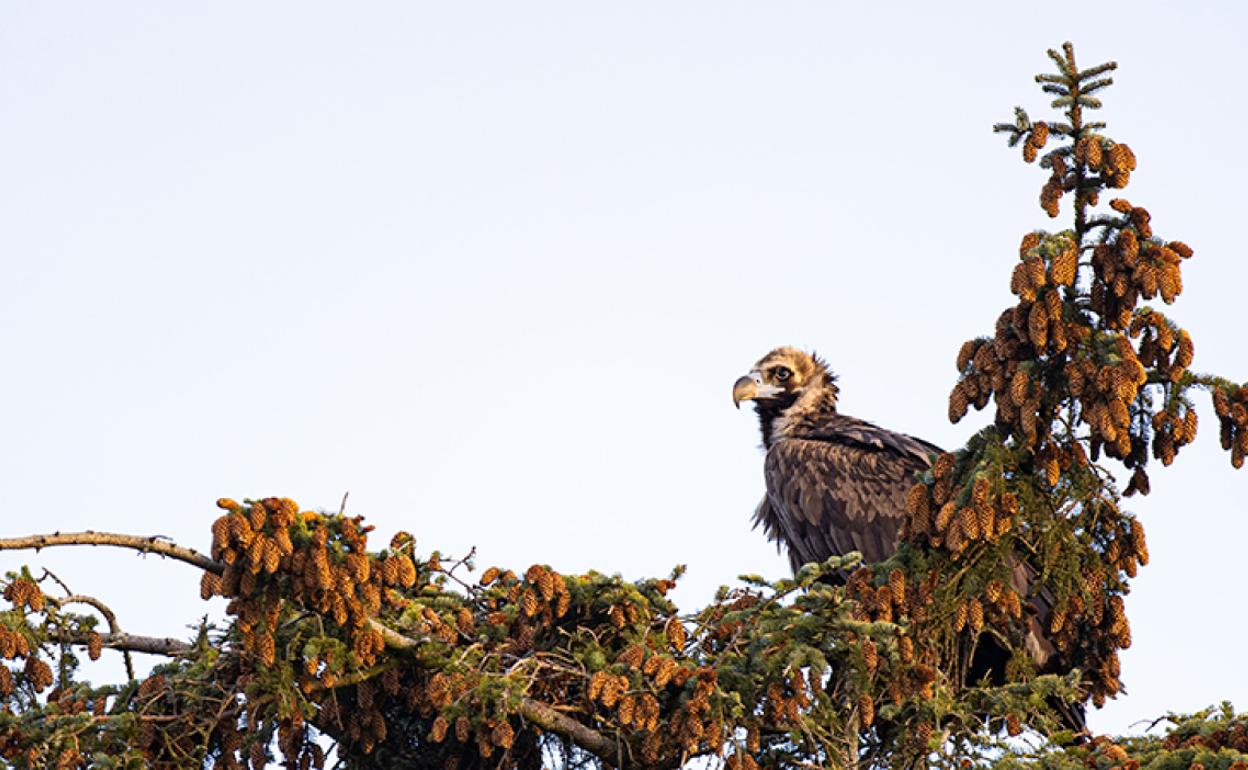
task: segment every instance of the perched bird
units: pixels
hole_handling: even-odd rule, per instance
[[[755,525],[762,524],[767,537],[785,550],[795,573],[802,565],[857,550],[867,564],[882,561],[898,551],[902,525],[909,515],[904,501],[918,474],[926,470],[943,450],[930,443],[838,412],[836,378],[822,359],[789,346],[770,351],[733,384],[733,403],[739,407],[742,401],[754,401],[762,433],[766,492],[754,515]],[[1012,588],[1029,599],[1023,642],[1038,671],[1068,671],[1044,629],[1053,601],[1047,591],[1030,590],[1038,572],[1022,558],[1011,559]],[[1010,653],[986,635],[981,638],[968,669],[968,682],[986,675],[1000,683]],[[1068,727],[1080,733],[1085,728],[1082,704],[1053,703]]]
[[[900,530],[907,515],[904,499],[918,472],[925,471],[941,449],[921,439],[883,429],[873,424],[838,412],[836,378],[820,358],[793,348],[780,347],[767,354],[732,387],[734,404],[753,400],[761,424],[765,461],[766,494],[756,510],[754,523],[762,525],[767,536],[785,549],[794,571],[807,562],[821,562],[832,556],[858,550],[867,564],[887,559],[897,550]]]

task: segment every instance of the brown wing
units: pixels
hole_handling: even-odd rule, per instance
[[[930,455],[940,450],[925,442],[851,418],[841,417],[836,425],[814,438],[780,440],[769,449],[765,460],[766,497],[755,512],[755,521],[763,524],[768,537],[785,545],[794,570],[806,563],[857,550],[868,564],[888,558],[897,548],[899,531],[905,517],[905,497],[918,472],[928,468]]]

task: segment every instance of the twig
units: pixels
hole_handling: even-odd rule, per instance
[[[469,583],[454,574],[457,569],[463,567],[475,557],[476,551],[476,546],[472,546],[468,553],[464,556],[452,562],[450,568],[440,568],[438,571],[461,586],[469,595],[479,593],[480,587]]]
[[[49,578],[58,584],[67,595],[74,593],[61,578],[46,568],[43,568],[43,578]]]

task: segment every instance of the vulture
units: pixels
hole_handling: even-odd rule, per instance
[[[907,514],[904,500],[918,473],[924,471],[943,450],[921,439],[883,429],[871,423],[837,412],[837,380],[820,357],[783,346],[765,355],[748,374],[738,379],[733,388],[733,402],[754,401],[761,425],[765,462],[766,494],[754,513],[755,525],[762,525],[768,538],[786,549],[794,572],[803,565],[857,550],[868,564],[888,559],[897,550],[900,530]]]
[[[762,525],[768,538],[786,550],[794,572],[808,562],[821,562],[834,555],[858,551],[866,563],[880,562],[895,554],[906,515],[905,498],[918,473],[925,471],[942,449],[921,439],[883,429],[869,422],[837,412],[838,386],[826,363],[817,356],[783,346],[765,355],[733,388],[734,405],[753,400],[760,420],[765,458],[766,494],[754,513],[755,525]]]
[[[754,523],[786,551],[794,573],[803,565],[857,550],[866,564],[882,561],[896,553],[907,512],[905,499],[918,474],[926,470],[943,450],[930,443],[838,412],[836,377],[821,358],[791,347],[780,347],[768,353],[733,384],[733,400],[738,409],[742,401],[754,401],[762,432],[766,493],[754,512]],[[1047,620],[1051,598],[1044,590],[1030,599],[1025,645],[1040,671],[1061,671],[1062,665],[1041,621]],[[999,682],[1009,655],[989,637],[982,637],[969,673],[971,682],[986,674]],[[1037,572],[1021,559],[1014,559],[1011,583],[1026,597]],[[1077,733],[1086,730],[1082,705],[1053,703],[1066,725]]]

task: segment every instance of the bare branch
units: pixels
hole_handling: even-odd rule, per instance
[[[564,736],[580,747],[613,764],[617,763],[622,755],[620,743],[557,711],[550,706],[525,697],[520,704],[520,713],[529,721],[548,731]]]
[[[86,604],[97,610],[105,619],[109,626],[111,636],[123,635],[114,612],[100,600],[94,597],[78,594],[72,594],[63,598],[57,599],[51,597],[47,598],[59,608],[67,604]],[[122,652],[128,678],[132,681],[135,677],[133,665],[129,649],[119,648]],[[57,579],[60,584],[68,590],[64,583]]]
[[[57,583],[67,595],[74,593],[61,578],[46,568],[43,568],[43,577],[40,578],[40,582],[45,578],[50,579]]]
[[[120,650],[162,655],[173,657],[189,654],[193,649],[193,645],[182,640],[171,638],[162,638],[141,636],[125,633],[110,634],[101,635],[104,646]]]
[[[130,548],[145,553],[154,553],[188,563],[210,572],[221,574],[226,566],[195,550],[174,544],[157,536],[138,536],[115,533],[86,531],[74,533],[55,533],[12,538],[0,538],[0,551],[6,550],[41,549],[47,547],[69,545],[100,545]]]
[[[370,618],[368,622],[370,627],[376,631],[382,636],[386,646],[395,649],[409,650],[415,648],[421,644],[423,640],[408,637],[386,626],[375,619]]]
[[[178,657],[189,653],[195,648],[189,643],[179,639],[142,636],[120,632],[99,635],[104,646],[115,650]],[[56,641],[79,645],[86,645],[89,636],[88,632],[71,632],[67,630],[62,630],[52,635]]]
[[[59,599],[48,597],[48,601],[52,602],[59,608],[67,604],[86,604],[96,609],[105,619],[112,633],[119,633],[121,630],[117,622],[115,614],[111,609],[101,601],[93,597],[77,594],[73,594]]]
[[[452,562],[449,568],[440,568],[438,571],[461,586],[469,595],[473,595],[479,590],[479,586],[475,586],[462,579],[453,573],[458,569],[465,566],[474,559],[476,552],[476,546],[472,546],[466,555]]]

